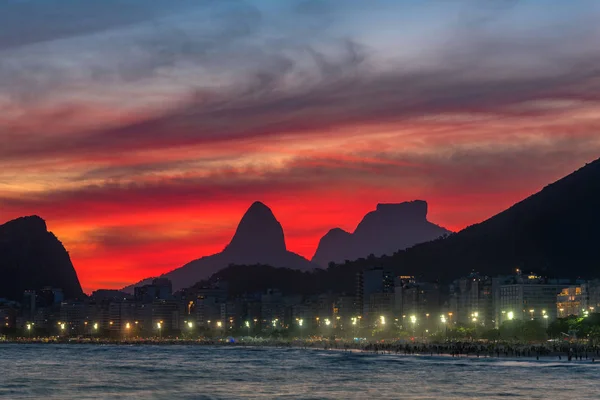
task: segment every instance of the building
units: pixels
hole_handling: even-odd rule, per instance
[[[581,285],[582,291],[582,309],[584,309],[590,313],[600,313],[600,279],[597,279],[586,282]]]
[[[352,319],[357,317],[356,310],[355,297],[351,296],[340,296],[335,299],[333,310],[333,315],[336,326],[340,326],[342,327],[351,323]]]
[[[196,301],[195,310],[196,324],[200,327],[209,329],[209,328],[217,326],[217,323],[224,323],[221,319],[221,303],[219,297],[207,295],[199,295]]]
[[[84,324],[86,317],[87,312],[87,308],[85,303],[81,301],[72,301],[70,302],[62,302],[60,306],[60,322],[65,324],[65,329],[69,329],[70,333],[74,334],[77,333],[84,333]]]
[[[412,281],[402,286],[396,287],[395,299],[396,317],[402,316],[403,325],[407,325],[407,321],[416,321],[412,324],[418,324],[424,326],[435,326],[438,322],[442,301],[442,296],[440,284],[435,283],[429,283],[425,282],[417,283]]]
[[[154,301],[152,305],[152,327],[157,330],[159,334],[179,329],[181,325],[180,322],[180,303],[173,300],[168,300],[160,299]]]
[[[356,294],[357,313],[367,320],[370,321],[380,317],[376,315],[376,316],[372,318],[370,309],[371,301],[371,295],[382,293],[394,294],[394,277],[392,273],[381,268],[377,267],[359,272],[357,276]]]
[[[456,280],[450,285],[449,302],[449,311],[453,314],[456,323],[467,326],[476,323],[485,326],[493,326],[495,321],[493,289],[492,279],[488,277],[474,273],[470,275]]]
[[[577,316],[582,314],[583,301],[582,286],[570,286],[562,289],[560,293],[557,296],[556,304],[557,312],[557,316],[560,318],[564,318],[572,315]]]
[[[379,321],[382,317],[385,319],[391,319],[394,315],[394,293],[385,292],[383,293],[374,293],[369,296],[369,304],[370,322]]]
[[[11,329],[16,327],[17,311],[17,304],[12,302],[4,301],[0,298],[0,329]]]
[[[495,306],[495,312],[499,317],[496,322],[497,326],[508,320],[516,319],[520,320],[537,319],[549,322],[554,320],[558,317],[557,306],[557,295],[565,288],[573,285],[569,280],[548,279],[534,274],[527,275],[518,273],[516,275],[506,278],[501,282],[495,282],[498,286],[498,300]]]
[[[151,284],[138,287],[134,287],[134,297],[137,302],[151,303],[157,300],[169,300],[172,296],[172,284],[170,280],[166,278],[154,278]]]
[[[285,311],[284,301],[282,293],[278,290],[269,289],[267,292],[261,295],[261,309],[262,325],[263,329],[268,328],[280,328],[284,327]]]

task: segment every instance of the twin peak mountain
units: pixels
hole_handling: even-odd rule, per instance
[[[284,267],[308,271],[317,268],[327,267],[329,261],[338,263],[363,257],[373,254],[377,256],[388,255],[416,244],[429,241],[451,232],[427,221],[427,202],[420,200],[396,204],[378,204],[376,210],[367,214],[352,234],[338,228],[330,230],[320,241],[319,245],[311,261],[297,254],[287,250],[283,228],[269,207],[260,202],[253,203],[242,218],[231,241],[222,252],[195,260],[162,276],[171,279],[175,290],[187,287],[197,282],[208,278],[213,274],[231,264],[265,264],[277,267]],[[135,286],[148,282],[144,280]]]

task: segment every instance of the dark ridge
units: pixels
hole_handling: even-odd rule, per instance
[[[526,271],[537,271],[548,276],[571,278],[591,278],[600,276],[600,160],[596,160],[508,209],[487,220],[444,238],[425,243],[397,252],[391,257],[374,258],[369,261],[363,259],[334,267],[341,270],[360,270],[369,264],[383,266],[399,273],[419,276],[424,280],[448,282],[458,276],[467,275],[474,270],[490,276],[512,273],[516,267]]]

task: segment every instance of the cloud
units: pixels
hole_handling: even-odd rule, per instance
[[[519,109],[518,105],[526,102],[571,100],[600,101],[600,58],[594,44],[600,36],[592,27],[581,28],[576,20],[569,22],[560,37],[543,35],[551,27],[534,27],[539,34],[517,37],[492,29],[483,30],[477,37],[464,37],[460,30],[449,31],[449,45],[440,50],[434,45],[423,51],[425,66],[396,61],[388,65],[383,63],[384,53],[377,43],[366,41],[358,32],[342,31],[344,36],[336,38],[331,33],[320,40],[310,36],[298,40],[294,31],[278,32],[274,41],[265,34],[272,23],[265,11],[249,4],[235,2],[217,6],[207,15],[222,16],[215,24],[199,32],[178,13],[172,21],[167,18],[141,35],[132,33],[132,47],[143,49],[128,61],[107,60],[106,65],[121,64],[116,73],[126,81],[146,76],[158,80],[166,72],[168,81],[191,73],[187,87],[180,92],[178,103],[168,103],[143,120],[105,129],[102,121],[91,120],[95,125],[65,140],[65,134],[38,135],[27,141],[12,141],[0,151],[2,159],[102,152],[206,144],[294,133],[311,134],[350,126],[401,122],[414,117],[462,112],[503,115],[540,115],[554,113],[551,109]],[[56,65],[44,73],[64,75],[39,80],[33,94],[71,78],[70,69]],[[295,15],[314,12],[324,6],[327,14],[342,15],[334,3],[299,3]],[[218,82],[222,79],[229,83],[211,87],[206,77],[213,77]],[[3,126],[0,121],[0,138],[9,135],[10,124]],[[19,70],[19,63],[7,63],[13,66],[4,76]],[[586,35],[590,45],[581,44],[582,35]],[[28,77],[33,76],[26,67],[21,74]],[[169,72],[156,71],[169,66]],[[34,63],[31,68],[44,70]],[[79,69],[92,67],[84,63]],[[192,80],[203,73],[205,77]]]
[[[142,1],[7,0],[0,7],[0,200],[2,219],[36,213],[46,217],[68,244],[86,279],[103,281],[92,270],[120,257],[112,271],[120,282],[125,274],[133,280],[162,269],[221,248],[193,226],[174,228],[179,222],[200,221],[217,237],[232,226],[252,200],[264,200],[282,210],[280,218],[290,233],[290,248],[311,255],[320,233],[337,224],[349,230],[375,203],[425,198],[432,204],[433,221],[454,229],[483,219],[598,156],[600,121],[600,29],[597,23],[598,1],[558,2],[490,1],[308,0],[154,0]]]
[[[77,36],[87,35],[95,33],[124,27],[150,20],[154,20],[199,4],[214,3],[210,1],[174,0],[151,0],[142,2],[126,0],[81,1],[75,0],[7,0],[1,5],[0,23],[5,33],[0,38],[0,50],[30,45],[36,43],[45,42]]]

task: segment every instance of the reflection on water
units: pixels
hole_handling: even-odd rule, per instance
[[[421,399],[466,399],[519,397],[526,399],[570,398],[583,399],[600,399],[600,385],[596,382],[600,372],[600,363],[556,361],[518,361],[484,358],[418,357],[349,352],[293,349],[188,346],[13,345],[0,345],[0,398],[13,399],[111,399],[115,398],[174,399],[293,398],[311,399],[388,398]]]

